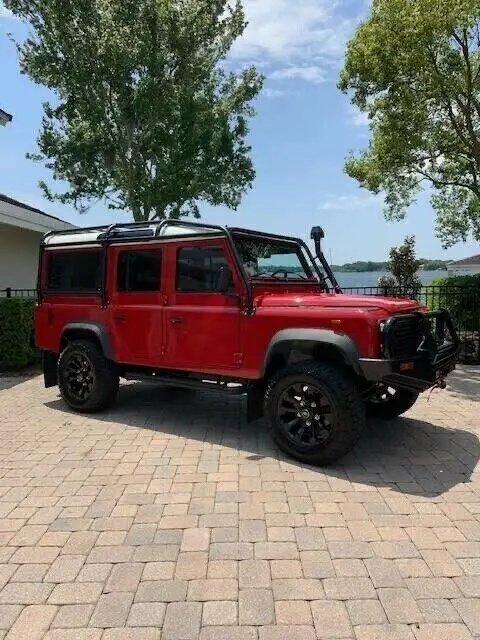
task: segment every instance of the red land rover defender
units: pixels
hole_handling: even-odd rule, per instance
[[[413,300],[343,295],[321,250],[322,229],[312,229],[316,259],[302,240],[254,231],[181,221],[164,221],[160,223],[132,223],[46,234],[41,246],[35,327],[37,345],[42,351],[46,387],[58,385],[65,402],[77,412],[95,412],[108,408],[116,398],[120,377],[198,389],[215,389],[227,393],[247,394],[248,420],[265,416],[271,435],[280,448],[300,461],[323,465],[340,457],[352,448],[369,416],[393,418],[411,409],[420,392],[443,382],[445,376],[454,369],[458,352],[458,339],[447,311],[430,312]]]

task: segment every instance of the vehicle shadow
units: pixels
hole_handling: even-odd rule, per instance
[[[8,390],[13,388],[18,385],[22,384],[31,379],[35,375],[11,375],[5,374],[7,375],[0,375],[0,392]]]
[[[468,483],[480,457],[480,443],[475,434],[460,428],[448,428],[413,418],[405,417],[390,421],[371,421],[355,449],[340,461],[328,467],[316,467],[296,462],[281,452],[269,437],[263,421],[245,424],[245,399],[237,396],[223,396],[210,392],[198,392],[134,383],[121,386],[117,402],[111,410],[87,418],[109,423],[114,422],[133,428],[140,428],[233,449],[232,456],[242,456],[249,460],[271,458],[316,472],[325,479],[338,479],[357,484],[357,489],[366,490],[370,487],[390,487],[392,491],[419,497],[438,497],[461,483]],[[66,413],[72,413],[60,399],[44,403],[49,408]]]
[[[463,396],[475,401],[480,401],[480,367],[472,365],[463,365],[457,368],[455,372],[447,378],[447,387],[450,392],[457,396]]]

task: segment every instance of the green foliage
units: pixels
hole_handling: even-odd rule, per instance
[[[429,270],[433,271],[440,270],[445,270],[446,272],[448,261],[432,259],[426,259],[420,258],[419,261],[421,264],[421,268],[425,270]]]
[[[358,29],[347,49],[345,65],[338,85],[343,92],[353,92],[352,102],[369,116],[371,135],[369,147],[357,157],[351,156],[346,163],[346,172],[372,193],[385,192],[385,212],[388,219],[401,219],[419,191],[426,186],[433,189],[431,203],[437,214],[437,232],[445,248],[468,238],[470,233],[480,241],[480,0],[373,0],[370,16]]]
[[[236,39],[245,31],[246,23],[240,0],[37,0],[4,0],[5,6],[30,25],[31,33],[27,40],[18,46],[21,68],[33,81],[53,91],[56,101],[44,103],[44,115],[38,139],[40,154],[29,157],[46,163],[54,178],[68,183],[65,193],[55,193],[43,182],[42,186],[48,198],[72,204],[82,213],[92,202],[105,200],[110,208],[131,210],[135,220],[193,215],[199,217],[198,201],[237,209],[243,195],[251,186],[255,176],[247,140],[249,119],[254,113],[252,105],[264,82],[253,66],[237,74],[227,70],[226,57]]]
[[[422,284],[418,275],[418,271],[421,265],[420,261],[416,259],[415,248],[415,236],[410,236],[405,238],[404,243],[398,247],[393,247],[390,251],[390,259],[388,263],[388,268],[395,280],[397,286],[401,295],[405,295],[414,298],[418,297]]]
[[[367,272],[388,271],[388,262],[357,261],[352,263],[348,263],[341,265],[331,265],[334,272],[341,273],[362,273]],[[431,259],[419,259],[422,269],[427,270],[446,270],[447,261]]]
[[[367,272],[382,271],[386,269],[386,263],[382,262],[362,261],[355,261],[357,262],[342,264],[344,265],[331,265],[334,272],[340,272],[353,273],[353,272],[360,273]]]
[[[398,289],[398,285],[396,279],[392,276],[386,275],[382,275],[378,280],[378,286],[382,291],[382,295],[387,296],[399,296]]]
[[[434,279],[431,283],[427,291],[427,299],[426,304],[430,310],[441,309],[446,309],[450,312],[455,326],[460,327],[465,331],[480,331],[480,317],[478,306],[480,299],[480,273],[479,275],[442,277]]]
[[[32,338],[33,334],[33,316],[35,300],[30,298],[1,298],[0,303],[0,369],[10,370],[22,368],[33,362],[35,355]]]

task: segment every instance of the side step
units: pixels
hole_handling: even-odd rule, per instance
[[[239,382],[231,381],[193,378],[181,376],[170,376],[153,372],[149,373],[125,372],[122,377],[130,381],[134,381],[156,383],[168,386],[198,390],[209,390],[226,393],[232,395],[241,395],[247,393],[247,388],[243,383]]]

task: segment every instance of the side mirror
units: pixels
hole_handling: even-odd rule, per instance
[[[216,289],[217,292],[227,294],[230,288],[232,278],[230,269],[224,266],[222,266],[219,271]]]

